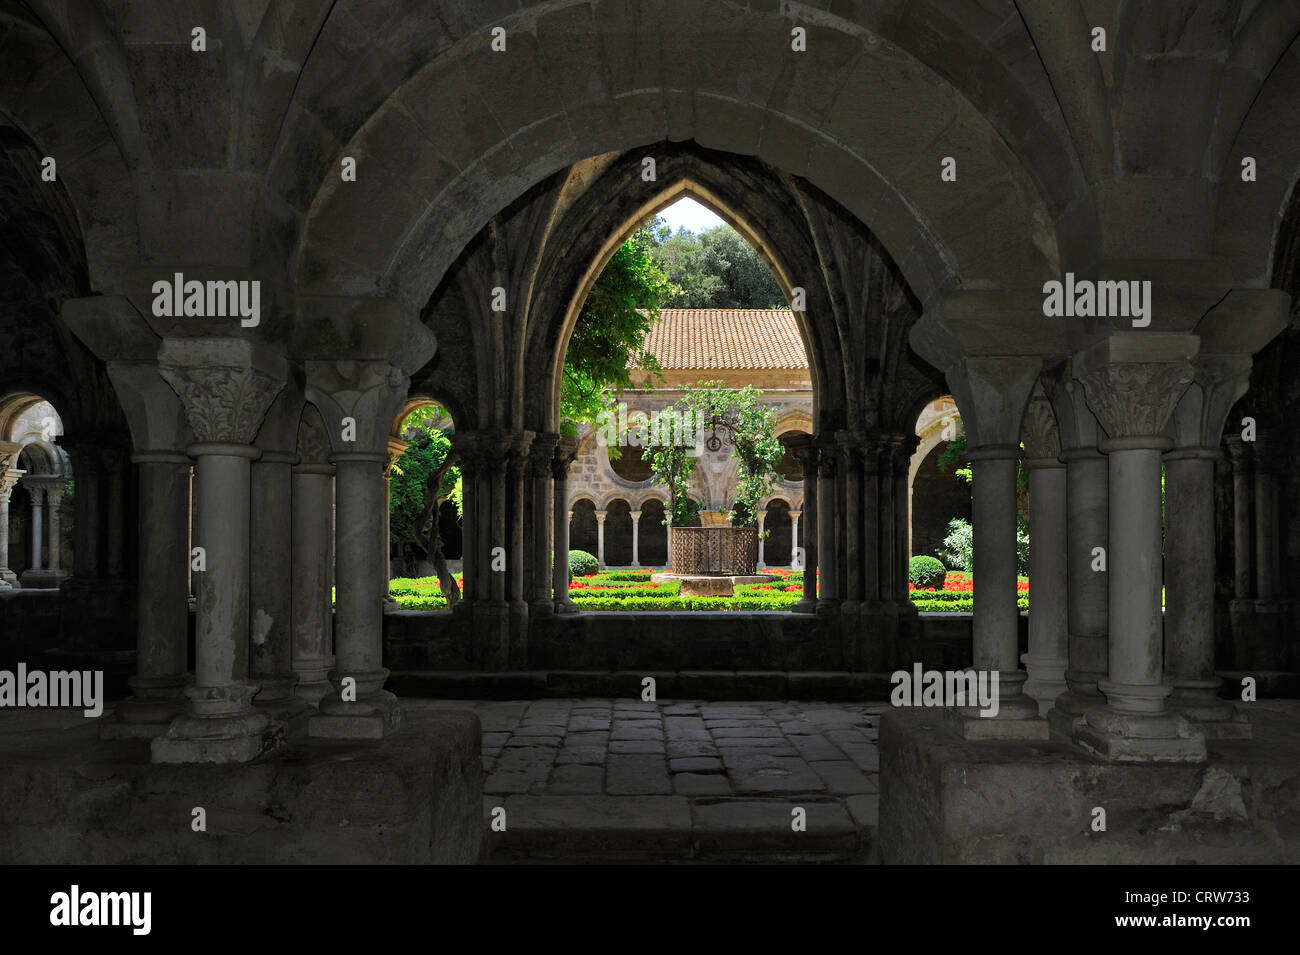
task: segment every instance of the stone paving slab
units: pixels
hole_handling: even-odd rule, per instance
[[[644,701],[591,699],[536,701],[454,701],[445,705],[474,711],[484,727],[482,747],[486,820],[491,807],[506,806],[509,820],[506,833],[489,833],[488,843],[496,861],[530,858],[588,862],[759,859],[801,861],[863,861],[874,838],[879,800],[877,734],[882,704],[835,703]],[[792,808],[805,809],[805,830],[792,830]],[[416,708],[443,707],[443,701],[415,700]]]

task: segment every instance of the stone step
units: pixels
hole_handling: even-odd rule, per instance
[[[645,676],[655,678],[657,699],[808,700],[843,702],[888,701],[891,687],[888,673],[852,673],[847,671],[709,670],[676,670],[598,671],[594,670],[493,672],[394,669],[386,686],[400,697],[501,700],[590,697],[640,699]]]
[[[488,834],[484,861],[495,864],[528,863],[698,863],[767,862],[852,864],[872,861],[878,796],[856,796],[840,801],[821,796],[765,798],[689,798],[681,796],[513,795],[484,797],[484,818]],[[794,831],[795,808],[803,809],[804,831]],[[504,808],[505,831],[492,831],[492,819],[500,819]]]

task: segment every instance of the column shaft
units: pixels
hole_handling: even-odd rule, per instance
[[[331,690],[328,674],[335,664],[333,656],[333,619],[331,593],[331,572],[333,561],[331,524],[332,466],[319,464],[298,466],[292,472],[292,595],[291,616],[293,635],[293,668],[299,679],[293,695],[316,703]]]

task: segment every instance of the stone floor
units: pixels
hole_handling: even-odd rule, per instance
[[[403,707],[473,710],[483,723],[484,816],[489,828],[490,861],[561,859],[572,861],[736,861],[748,859],[843,862],[869,859],[878,809],[877,719],[885,705],[793,702],[635,702],[622,699],[553,699],[526,701],[407,700]]]

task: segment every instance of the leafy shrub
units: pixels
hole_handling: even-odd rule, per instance
[[[937,552],[939,557],[952,569],[970,573],[973,569],[973,529],[971,523],[961,518],[953,518],[948,525],[948,533],[944,540],[943,545]]]
[[[941,586],[944,580],[946,569],[938,559],[924,555],[912,556],[909,562],[909,579],[914,586],[920,588]]]
[[[575,577],[586,577],[593,576],[599,571],[599,564],[597,558],[589,553],[581,550],[570,550],[569,555],[570,574]]]

